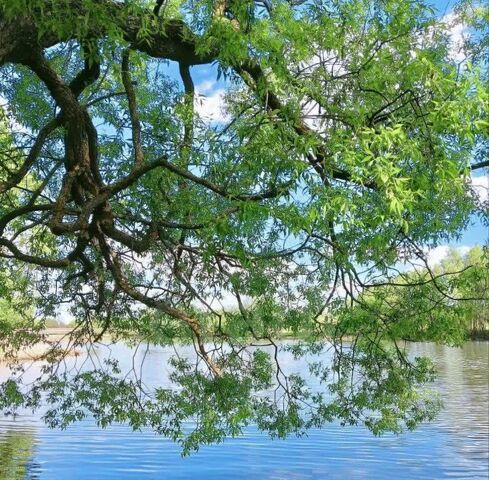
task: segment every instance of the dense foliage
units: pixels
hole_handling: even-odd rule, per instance
[[[398,339],[412,337],[418,321],[423,338],[457,343],[451,302],[463,302],[464,283],[483,280],[485,272],[470,268],[455,277],[461,286],[454,286],[445,272],[431,272],[425,258],[426,249],[456,238],[474,213],[487,222],[487,207],[470,190],[470,173],[487,166],[489,96],[486,59],[488,8],[476,2],[463,2],[448,23],[420,0],[318,0],[292,1],[170,0],[153,3],[143,0],[2,0],[0,7],[0,94],[6,101],[7,119],[0,132],[0,295],[28,306],[16,328],[1,326],[0,348],[12,359],[21,347],[45,340],[38,319],[69,312],[77,321],[67,342],[53,342],[37,380],[26,382],[19,370],[0,388],[0,406],[5,410],[47,404],[46,422],[61,427],[90,413],[102,425],[121,420],[137,428],[147,426],[182,443],[185,451],[238,433],[251,421],[272,435],[282,436],[338,419],[345,423],[363,423],[376,433],[411,428],[434,414],[439,403],[421,387],[434,373],[427,359],[409,359]],[[176,354],[170,366],[174,388],[146,389],[134,370],[127,376],[115,362],[61,362],[70,350],[101,342],[105,334],[175,346]],[[214,68],[226,90],[226,114],[212,122],[201,115],[193,76],[206,65]],[[310,359],[314,386],[282,367],[277,339],[284,332],[300,332],[307,341],[288,345],[289,355]],[[463,26],[472,36],[454,51],[449,29]],[[412,297],[430,312],[420,318],[406,311]],[[178,345],[186,339],[195,346],[195,355],[178,356]],[[467,302],[484,301],[488,289],[470,297]],[[421,261],[425,270],[402,274],[412,268]],[[332,353],[332,363],[322,361],[326,349]]]
[[[357,335],[374,335],[379,329],[388,327],[393,337],[419,341],[434,341],[457,345],[471,337],[486,337],[489,333],[489,264],[488,253],[480,247],[473,247],[464,256],[457,249],[452,249],[442,261],[431,268],[427,265],[401,273],[390,282],[380,282],[362,292],[359,303],[352,309],[343,309],[336,321],[344,334]],[[379,323],[384,324],[382,328]]]

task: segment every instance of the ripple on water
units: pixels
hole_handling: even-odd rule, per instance
[[[134,432],[125,426],[113,425],[102,431],[92,422],[85,420],[62,431],[47,429],[36,415],[23,415],[14,419],[0,418],[0,470],[0,480],[11,480],[19,478],[49,480],[67,479],[74,480],[96,479],[141,480],[161,478],[174,480],[194,478],[201,480],[214,479],[251,480],[390,479],[418,479],[465,478],[473,480],[489,478],[489,407],[488,403],[489,343],[471,342],[459,350],[419,343],[413,346],[413,354],[431,356],[439,367],[440,377],[436,385],[445,400],[445,408],[436,421],[406,434],[374,437],[360,427],[343,427],[333,424],[321,430],[311,430],[306,437],[273,441],[250,426],[241,437],[226,440],[222,445],[206,446],[190,458],[181,459],[179,446],[148,431]],[[153,349],[151,354],[155,371],[148,371],[148,378],[156,379],[167,354],[164,349]],[[24,476],[8,477],[1,472],[9,463],[16,462],[16,471]]]

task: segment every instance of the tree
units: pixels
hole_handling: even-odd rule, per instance
[[[471,336],[486,336],[489,331],[489,295],[487,251],[476,245],[463,256],[455,249],[450,250],[445,258],[432,268],[426,266],[401,273],[390,282],[379,282],[362,292],[361,299],[353,310],[344,308],[340,324],[344,333],[352,334],[373,335],[380,328],[379,323],[387,322],[394,337],[420,341],[427,340],[454,345],[458,345]]]
[[[0,263],[0,332],[5,335],[9,332],[12,333],[23,326],[32,327],[32,318],[33,310],[31,307],[31,303],[26,294],[29,283],[29,277],[21,270],[13,270]],[[8,119],[3,109],[0,106],[0,163],[2,166],[0,173],[0,181],[5,180],[5,173],[15,167],[15,161],[18,160],[15,146],[11,135],[9,129]],[[12,208],[16,208],[20,207],[19,196],[18,191],[13,190],[2,196],[2,201]],[[15,349],[18,348],[18,342],[10,346]],[[15,278],[11,275],[15,272]]]
[[[136,428],[148,426],[183,443],[185,451],[239,432],[249,421],[279,437],[339,418],[343,423],[363,423],[376,432],[412,427],[433,415],[437,405],[420,387],[433,373],[426,359],[409,360],[389,322],[379,322],[374,335],[356,335],[347,348],[340,348],[344,304],[352,316],[366,289],[396,277],[398,261],[424,257],[423,245],[435,245],[458,234],[474,212],[485,213],[469,190],[469,171],[487,167],[488,95],[485,65],[487,6],[461,4],[458,15],[478,32],[465,46],[463,61],[451,51],[449,27],[421,2],[393,0],[275,1],[171,0],[153,3],[143,0],[4,0],[0,7],[0,44],[1,92],[17,124],[11,133],[17,152],[0,165],[0,255],[3,269],[24,269],[32,280],[25,292],[39,315],[52,315],[60,305],[69,304],[77,321],[69,347],[99,341],[103,335],[132,336],[168,345],[186,338],[195,345],[196,360],[174,357],[172,380],[181,388],[146,392],[137,379],[121,378],[114,364],[91,371],[69,372],[58,368],[66,349],[54,345],[41,377],[27,388],[18,376],[4,383],[0,403],[3,407],[51,405],[45,419],[52,425],[64,425],[89,413],[101,424],[124,420]],[[323,337],[335,331],[333,368],[315,363],[310,370],[320,378],[324,391],[312,391],[300,376],[286,375],[278,362],[276,338],[285,330],[302,334],[308,342],[290,346],[295,356],[317,353],[328,346]],[[228,86],[226,122],[209,122],[199,116],[193,74],[199,65],[214,65]],[[176,61],[183,89],[164,69]],[[218,307],[219,302],[233,296],[235,308]],[[198,420],[190,433],[183,427],[189,418]],[[275,354],[248,347],[267,344]],[[13,336],[5,334],[2,343],[7,347]],[[273,387],[276,395],[259,394]]]

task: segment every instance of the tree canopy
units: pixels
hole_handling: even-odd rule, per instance
[[[398,339],[411,336],[416,320],[404,322],[400,311],[387,303],[398,295],[427,294],[438,307],[440,298],[471,302],[487,299],[487,290],[454,297],[452,284],[441,280],[445,273],[430,270],[425,249],[457,238],[474,214],[487,222],[487,208],[470,187],[470,174],[487,166],[489,123],[487,5],[462,1],[449,22],[420,0],[157,0],[3,0],[0,5],[0,97],[6,100],[5,117],[0,128],[0,293],[13,302],[30,304],[14,327],[2,327],[1,349],[13,363],[19,346],[45,341],[41,319],[69,310],[77,322],[67,344],[53,343],[38,379],[23,384],[21,372],[2,384],[0,405],[4,410],[47,404],[46,422],[61,427],[90,413],[102,425],[121,420],[137,428],[148,426],[191,449],[238,433],[251,421],[272,435],[282,436],[338,419],[344,423],[363,423],[376,433],[410,428],[433,415],[439,403],[421,388],[434,372],[426,359],[410,359]],[[195,346],[194,357],[173,357],[171,378],[176,388],[148,390],[137,379],[123,374],[113,362],[96,368],[67,369],[60,366],[69,349],[103,340],[103,335],[175,346],[186,340]],[[288,345],[293,355],[320,358],[324,348],[333,351],[333,364],[312,361],[310,371],[319,379],[319,390],[280,368],[277,339],[285,332],[299,334],[305,341]],[[200,114],[194,73],[207,64],[226,88],[223,117],[211,122]],[[461,341],[460,327],[445,316],[443,322],[424,317],[426,338],[453,343]],[[455,48],[451,34],[454,23],[468,32],[465,42]]]

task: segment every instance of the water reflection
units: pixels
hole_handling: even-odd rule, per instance
[[[0,480],[22,480],[27,478],[32,479],[38,478],[35,470],[39,470],[39,465],[35,463],[33,459],[35,442],[35,436],[33,432],[27,431],[20,429],[11,429],[6,431],[0,432]]]
[[[243,437],[228,440],[222,445],[206,447],[190,458],[181,459],[179,447],[171,442],[146,431],[134,433],[124,426],[116,425],[102,431],[89,421],[79,423],[64,431],[46,429],[38,417],[26,414],[16,420],[0,417],[0,480],[21,479],[133,479],[141,480],[158,478],[173,479],[282,479],[414,479],[464,478],[488,480],[489,475],[489,384],[489,342],[468,342],[460,349],[428,344],[409,344],[412,356],[430,356],[439,369],[439,378],[435,386],[442,393],[444,409],[435,422],[421,426],[418,430],[400,436],[388,435],[376,438],[361,427],[343,427],[333,424],[322,430],[312,430],[306,438],[290,438],[284,441],[272,441],[251,426]],[[174,350],[154,347],[142,348],[136,352],[123,345],[115,345],[110,354],[119,359],[123,366],[138,369],[143,362],[143,379],[147,385],[166,384],[168,372],[168,359]],[[295,363],[286,355],[283,364],[290,371],[305,371],[305,363]],[[98,353],[100,359],[108,354],[102,348]]]

